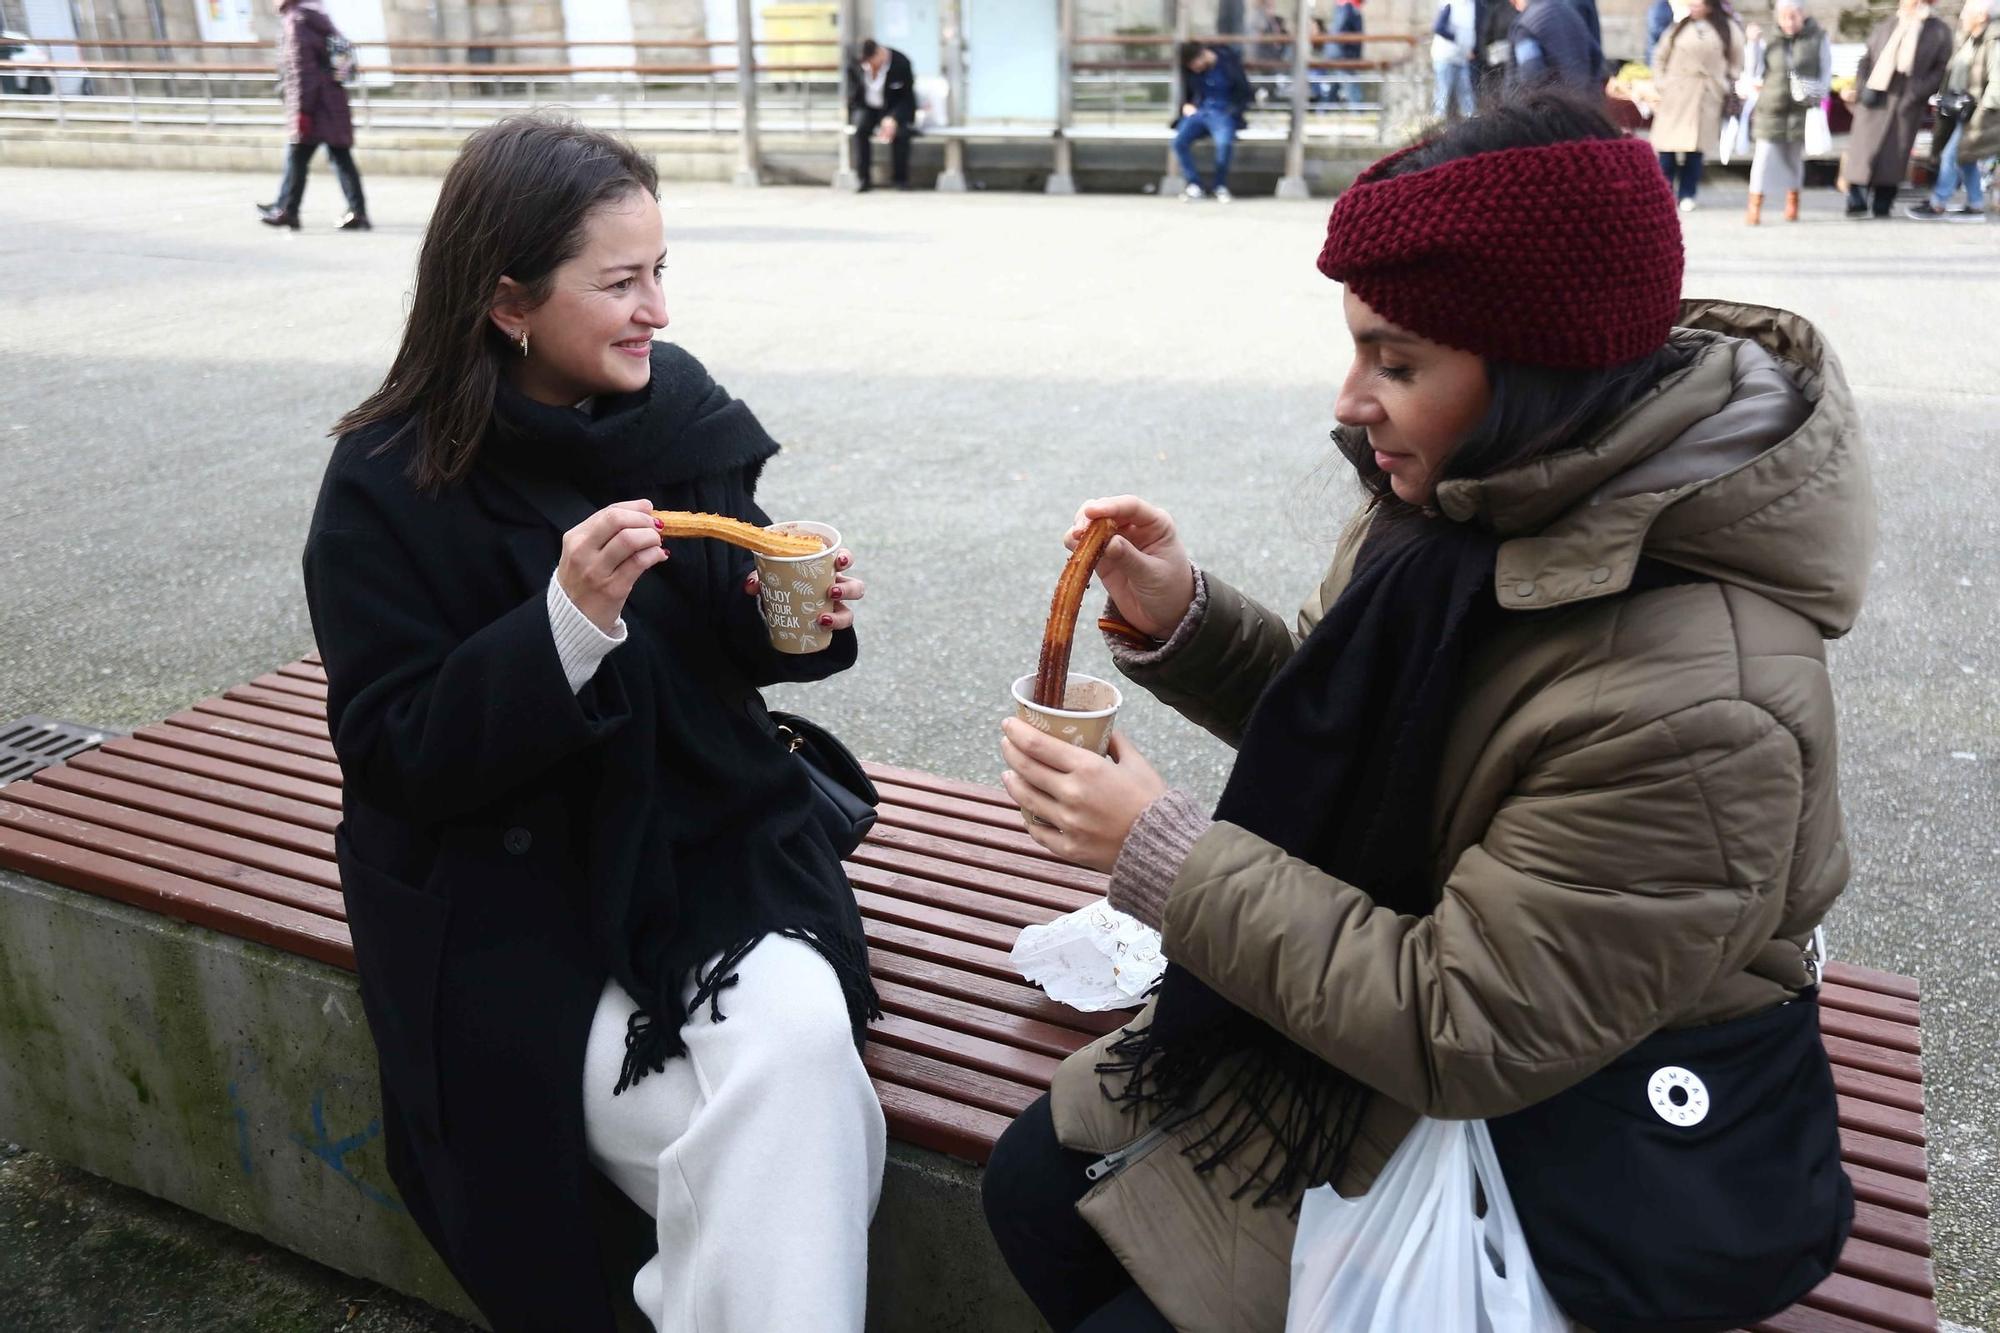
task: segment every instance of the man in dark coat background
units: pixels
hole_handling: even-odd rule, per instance
[[[1852,85],[1842,96],[1853,106],[1853,127],[1841,161],[1841,178],[1848,190],[1847,217],[1857,219],[1889,217],[1898,188],[1907,176],[1910,155],[1932,97],[1942,84],[1952,50],[1952,31],[1923,0],[1904,0],[1895,16],[1883,19],[1871,33]]]
[[[326,147],[348,206],[338,226],[343,231],[371,230],[359,174],[351,155],[354,133],[348,97],[334,70],[334,47],[349,48],[317,0],[276,0],[281,23],[279,74],[289,136],[287,160],[278,198],[273,204],[258,206],[264,224],[294,230],[300,227],[299,213],[312,154],[323,143]]]
[[[872,189],[872,149],[874,140],[878,134],[891,146],[893,182],[898,190],[908,190],[911,146],[917,112],[912,64],[906,55],[869,39],[861,43],[859,59],[849,64],[847,75],[847,107],[854,134],[856,168],[863,193]]]
[[[1572,0],[1511,0],[1518,16],[1510,32],[1512,82],[1523,85],[1548,81],[1587,96],[1599,93],[1602,52]]]

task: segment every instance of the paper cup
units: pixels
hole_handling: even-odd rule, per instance
[[[754,561],[760,584],[760,605],[773,647],[787,654],[809,654],[823,650],[831,643],[834,631],[819,625],[819,618],[833,602],[828,595],[836,579],[835,559],[841,544],[840,534],[829,525],[802,520],[770,524],[770,531],[817,536],[827,543],[822,551],[802,556],[780,557],[755,554]]]
[[[1107,753],[1115,719],[1123,700],[1119,691],[1110,681],[1071,672],[1066,681],[1064,709],[1050,709],[1033,702],[1034,674],[1022,676],[1013,683],[1012,694],[1018,718],[1047,734],[1100,755]],[[1048,826],[1047,822],[1022,812],[1028,823]]]

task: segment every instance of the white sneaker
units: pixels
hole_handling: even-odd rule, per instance
[[[1181,196],[1184,201],[1197,201],[1207,197],[1205,192],[1199,184],[1190,182],[1186,187]]]
[[[1217,202],[1225,204],[1232,202],[1233,196],[1229,190],[1225,187],[1218,186],[1214,192],[1213,196]]]
[[[1683,213],[1691,213],[1697,209],[1698,205],[1696,200],[1692,198],[1686,198],[1679,201],[1679,210]]]

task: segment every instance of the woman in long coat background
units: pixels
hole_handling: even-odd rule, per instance
[[[1718,7],[1695,0],[1685,16],[1673,23],[1661,38],[1651,60],[1660,99],[1652,124],[1651,141],[1684,212],[1694,209],[1705,158],[1716,155],[1720,142],[1725,100],[1742,69],[1745,45],[1740,28]]]
[[[1842,95],[1853,104],[1853,128],[1841,163],[1841,178],[1848,190],[1847,217],[1889,217],[1897,191],[1907,175],[1909,158],[1929,101],[1942,84],[1953,45],[1950,26],[1935,17],[1931,5],[1920,0],[1903,0],[1896,17],[1882,20],[1871,33],[1857,69],[1854,87]]]
[[[276,0],[281,21],[279,74],[289,136],[286,164],[278,198],[273,204],[258,206],[264,224],[296,230],[310,162],[316,147],[325,144],[346,201],[347,211],[337,226],[342,230],[371,230],[360,178],[351,156],[354,134],[348,97],[332,67],[331,41],[341,36],[317,0]]]

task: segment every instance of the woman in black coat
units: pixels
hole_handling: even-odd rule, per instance
[[[662,538],[654,508],[710,511],[764,525],[755,483],[779,446],[686,352],[651,338],[667,321],[659,280],[664,258],[653,168],[620,140],[561,122],[523,116],[474,134],[447,178],[425,241],[403,345],[381,390],[341,422],[304,554],[306,589],[329,684],[329,721],[345,784],[338,856],[367,1016],[378,1048],[391,1171],[413,1215],[496,1329],[608,1330],[623,1285],[658,1329],[861,1329],[867,1236],[886,1148],[881,1111],[858,1056],[861,1027],[875,1011],[858,911],[804,765],[779,743],[758,687],[828,677],[856,660],[851,605],[865,593],[842,549],[825,651],[791,656],[771,647],[748,554],[714,540]],[[594,1203],[653,1214],[656,1244],[593,1224]]]
[[[360,177],[351,155],[354,133],[348,96],[334,70],[334,44],[346,44],[317,0],[275,0],[281,22],[279,76],[289,138],[286,164],[277,201],[259,207],[261,219],[267,225],[297,230],[311,156],[324,143],[349,209],[337,225],[343,231],[371,230]]]

